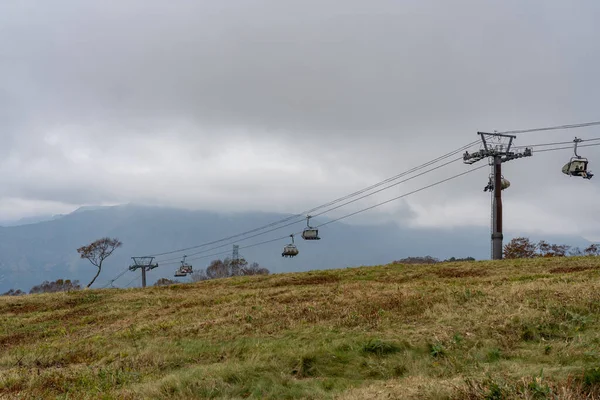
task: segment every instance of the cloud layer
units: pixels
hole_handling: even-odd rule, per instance
[[[600,50],[597,45],[599,4],[591,0],[570,4],[560,1],[455,1],[307,1],[243,0],[227,2],[163,1],[84,2],[66,1],[8,1],[0,4],[0,200],[0,219],[90,204],[141,202],[223,210],[259,210],[297,212],[381,180],[476,139],[476,130],[522,128],[598,120]],[[506,193],[506,224],[515,230],[576,233],[600,238],[597,182],[569,179],[559,173],[570,151],[541,154],[506,165],[505,172],[514,185]],[[417,226],[463,226],[488,224],[490,198],[482,192],[488,173],[483,171],[408,198],[406,202],[384,208],[378,212]],[[465,169],[459,165],[428,175],[357,205],[364,206],[406,192]],[[523,144],[569,140],[574,136],[600,137],[600,130],[592,128],[580,131],[531,134],[518,139]],[[600,164],[600,150],[591,147],[585,153]]]

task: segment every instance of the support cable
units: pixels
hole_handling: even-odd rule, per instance
[[[458,158],[437,166],[398,182],[396,182],[372,192],[363,195],[313,215],[311,217],[319,216],[353,203],[376,194],[421,176],[456,162],[462,160],[462,157]],[[234,243],[236,243],[266,234],[305,221],[303,220],[299,220],[277,227],[240,239],[236,241],[227,243],[207,249],[201,250],[197,252],[189,254],[187,255],[191,256],[200,254],[217,249],[229,246]],[[159,262],[171,261],[177,258],[171,258],[169,259],[162,260]]]
[[[519,134],[526,133],[543,131],[558,130],[580,128],[600,125],[600,121],[594,121],[596,122],[591,122],[574,124],[570,124],[554,126],[537,128],[517,130],[506,131],[500,132],[494,132],[500,134]]]
[[[411,195],[425,190],[449,181],[474,172],[483,168],[487,167],[487,165],[483,165],[477,168],[473,168],[467,171],[436,182],[406,193],[368,207],[359,210],[342,216],[332,220],[323,223],[315,227],[316,229],[350,217],[373,209]],[[245,249],[289,238],[289,234],[281,237],[241,247],[239,249]],[[217,256],[223,254],[229,254],[229,251],[225,252],[213,254],[188,259],[191,260],[197,260],[209,257]],[[163,265],[177,264],[175,263],[168,263]],[[293,234],[296,235],[302,233],[300,232]]]
[[[386,179],[375,184],[334,200],[298,214],[290,216],[257,228],[244,232],[213,241],[204,243],[197,245],[170,251],[148,255],[156,257],[187,251],[237,238],[275,226],[289,221],[295,219],[300,218],[304,219],[306,215],[318,210],[340,202],[359,195],[398,179],[457,154],[469,148],[478,143],[478,141],[474,141],[455,150],[445,154],[423,164]]]

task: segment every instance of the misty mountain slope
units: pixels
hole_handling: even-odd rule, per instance
[[[131,257],[163,252],[198,245],[262,226],[282,218],[287,215],[259,212],[227,214],[133,205],[126,205],[77,211],[54,220],[33,224],[0,228],[0,292],[16,287],[28,291],[32,286],[43,281],[61,278],[77,279],[86,284],[96,271],[87,260],[81,260],[76,252],[77,248],[103,236],[118,237],[123,243],[123,247],[119,249],[106,261],[96,285],[103,285],[130,265]],[[440,258],[472,256],[476,258],[487,258],[489,251],[488,229],[433,230],[404,228],[392,223],[382,225],[360,226],[339,222],[325,226],[320,231],[321,241],[307,242],[297,236],[296,241],[301,254],[293,259],[283,259],[280,252],[289,239],[245,249],[245,246],[300,231],[304,225],[300,223],[251,239],[238,241],[241,255],[250,261],[256,261],[274,273],[378,264],[409,256],[431,255]],[[231,251],[231,245],[227,241],[210,246],[189,250],[190,258],[204,256],[201,260],[190,261],[196,269],[205,268],[212,259],[226,257],[209,255]],[[149,273],[148,284],[162,277],[172,278],[176,265],[168,265],[160,260],[182,257],[183,252],[156,258],[160,267]],[[128,271],[114,286],[124,285],[137,276]],[[190,255],[220,245],[224,246],[197,256]],[[560,242],[572,244],[580,238],[566,238]],[[319,218],[321,223],[327,219]]]

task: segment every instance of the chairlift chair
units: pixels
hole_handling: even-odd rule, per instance
[[[581,177],[588,180],[592,178],[593,174],[587,169],[588,165],[588,159],[577,154],[578,143],[582,142],[584,140],[575,137],[574,142],[574,155],[567,164],[563,165],[562,172],[565,174],[570,176]]]
[[[296,256],[300,253],[299,252],[298,248],[295,246],[294,241],[294,235],[289,235],[292,239],[292,243],[285,246],[282,253],[282,257],[291,258]]]
[[[320,238],[318,234],[318,229],[310,226],[309,221],[311,217],[312,216],[307,216],[307,227],[303,230],[302,234],[302,238],[305,240],[320,240]]]
[[[175,277],[184,277],[188,275],[189,274],[193,273],[193,269],[191,265],[185,262],[186,257],[188,256],[184,255],[180,266],[176,271],[175,273]]]
[[[188,274],[184,272],[180,269],[177,269],[175,272],[174,276],[177,277],[186,277],[187,275]]]

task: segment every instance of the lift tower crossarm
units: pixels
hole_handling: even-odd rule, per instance
[[[154,257],[132,257],[133,264],[129,266],[129,271],[136,271],[137,269],[141,269],[142,275],[142,287],[146,288],[146,272],[153,269],[158,267],[158,263],[154,263]]]

